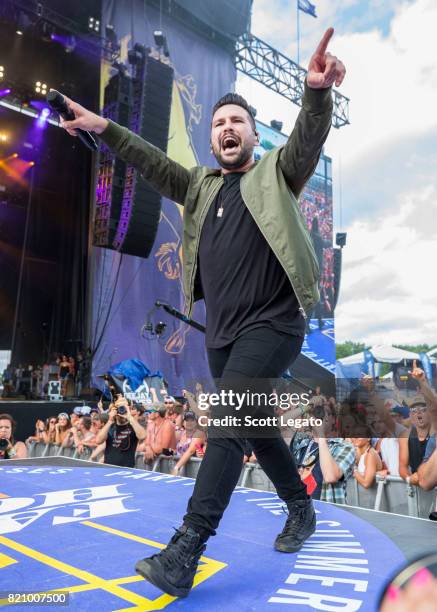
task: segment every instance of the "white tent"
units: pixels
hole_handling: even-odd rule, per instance
[[[376,362],[397,364],[405,360],[419,359],[419,354],[388,345],[376,345],[369,350]],[[340,364],[347,366],[365,363],[364,352],[361,352],[354,355],[349,356],[339,360]]]
[[[410,360],[419,359],[419,354],[414,352],[408,351],[389,345],[378,345],[371,348],[370,351],[374,357],[376,361],[387,363],[399,363],[404,360]]]
[[[365,362],[364,355],[365,354],[362,352],[337,360],[342,365],[348,366],[353,365],[361,364]]]
[[[434,348],[427,352],[427,354],[430,359],[431,363],[436,364],[437,364],[437,347],[434,347]]]

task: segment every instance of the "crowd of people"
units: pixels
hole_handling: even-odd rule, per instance
[[[332,202],[326,195],[324,188],[319,190],[307,184],[303,193],[300,199],[301,210],[306,222],[308,229],[313,237],[314,226],[315,220],[317,223],[317,233],[319,237],[318,241],[320,245],[318,250],[316,243],[315,245],[319,263],[320,271],[320,293],[321,297],[319,307],[319,312],[315,313],[315,317],[325,318],[329,318],[333,317],[334,309],[334,268],[332,243],[333,235]],[[312,180],[317,182],[317,177]],[[320,249],[320,254],[317,253]]]
[[[307,406],[276,407],[275,415],[285,417],[280,421],[289,422],[289,417],[318,417],[323,425],[303,427],[298,430],[284,426],[282,433],[292,451],[302,479],[313,498],[338,503],[347,503],[347,481],[354,478],[358,486],[367,489],[375,485],[376,477],[399,476],[410,484],[429,490],[437,485],[437,394],[427,380],[424,372],[414,364],[411,374],[418,384],[418,393],[406,399],[381,395],[373,378],[363,377],[360,388],[347,399],[339,402],[333,397],[326,397],[317,387]],[[119,394],[108,406],[100,400],[96,406],[76,407],[71,414],[63,412],[46,420],[37,420],[34,434],[23,443],[14,440],[14,422],[10,415],[0,414],[0,458],[25,458],[33,442],[75,448],[78,454],[91,460],[127,467],[138,465],[138,456],[142,457],[145,467],[151,469],[155,460],[164,455],[174,458],[173,475],[181,475],[185,466],[192,457],[203,458],[207,443],[207,432],[197,422],[202,413],[197,402],[200,387],[193,393],[185,390],[179,399],[167,394],[162,401],[142,405],[129,401]],[[243,462],[256,463],[256,457],[248,442]]]
[[[90,352],[78,352],[74,357],[66,354],[53,355],[52,358],[41,364],[19,364],[16,368],[9,364],[4,371],[1,378],[3,387],[2,395],[4,398],[22,396],[28,399],[40,399],[47,396],[50,381],[60,381],[60,394],[64,397],[79,397],[82,390],[89,383],[90,369]]]

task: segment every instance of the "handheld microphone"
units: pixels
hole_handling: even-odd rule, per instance
[[[50,108],[56,112],[65,120],[70,121],[75,119],[75,115],[68,107],[62,94],[55,90],[50,90],[47,94],[46,98]],[[98,149],[97,142],[90,132],[81,129],[75,128],[78,136],[85,146],[94,151]]]

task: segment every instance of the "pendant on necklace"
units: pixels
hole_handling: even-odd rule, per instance
[[[222,206],[219,207],[221,208],[219,208],[217,213],[217,217],[222,217],[223,213],[223,209],[224,210]]]

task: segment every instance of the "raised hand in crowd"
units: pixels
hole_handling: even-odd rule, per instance
[[[437,394],[428,383],[425,373],[422,369],[417,366],[417,361],[413,359],[413,367],[411,371],[409,371],[409,375],[419,383],[420,390],[423,395],[430,403],[434,409],[437,409]]]

